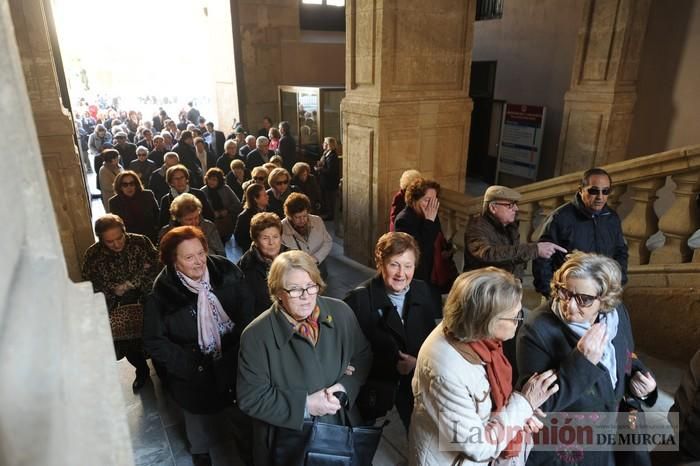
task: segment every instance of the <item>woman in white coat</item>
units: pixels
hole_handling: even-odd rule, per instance
[[[543,425],[536,415],[543,415],[538,407],[559,389],[553,371],[533,375],[520,392],[512,391],[511,368],[502,351],[502,342],[513,338],[518,324],[522,319],[522,284],[511,274],[493,266],[464,273],[457,278],[445,303],[443,320],[425,341],[419,352],[412,385],[415,402],[409,437],[409,464],[413,466],[461,465],[484,464],[524,464],[527,452],[523,433],[537,432]]]

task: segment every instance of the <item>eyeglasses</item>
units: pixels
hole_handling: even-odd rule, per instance
[[[601,194],[605,196],[607,196],[611,193],[612,189],[612,188],[609,187],[605,188],[591,187],[586,190],[587,191],[589,195],[596,196]]]
[[[283,185],[287,185],[289,184],[289,180],[285,180],[281,181],[278,181],[274,183],[277,186]]]
[[[493,202],[493,204],[505,207],[511,210],[513,210],[518,205],[517,202],[513,201],[511,202]]]
[[[562,301],[569,302],[573,298],[576,302],[577,306],[581,308],[586,308],[592,306],[596,299],[599,299],[599,296],[591,296],[593,295],[575,293],[560,285],[557,285],[556,288],[557,293],[557,297]]]
[[[505,317],[500,318],[500,320],[509,320],[517,324],[523,321],[524,321],[524,312],[522,308],[518,311],[518,313],[516,317],[509,318]]]
[[[121,187],[127,187],[134,186],[134,187],[138,184],[134,181],[129,181],[131,182],[123,182],[121,183]]]
[[[319,293],[320,287],[317,283],[306,288],[302,288],[284,289],[284,291],[288,294],[290,298],[300,298],[305,292],[309,296],[313,296]]]
[[[265,177],[254,177],[252,178],[256,181],[264,181],[265,179]]]

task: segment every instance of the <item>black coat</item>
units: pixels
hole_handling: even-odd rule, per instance
[[[244,274],[246,282],[254,297],[254,309],[256,317],[264,311],[272,306],[272,301],[270,297],[267,280],[270,266],[259,257],[258,253],[254,250],[255,246],[253,244],[239,260],[238,265]],[[282,243],[280,253],[287,251],[289,249]]]
[[[247,153],[245,161],[247,171],[252,171],[252,169],[258,166],[262,166],[265,162],[259,150],[255,149]],[[267,155],[269,159],[273,154],[268,151]]]
[[[222,337],[222,358],[215,360],[201,352],[198,344],[197,295],[186,289],[171,266],[163,269],[155,281],[152,292],[147,299],[144,309],[144,346],[155,362],[164,368],[167,389],[179,406],[192,413],[203,414],[216,412],[230,405],[235,395],[235,388],[237,368],[237,357],[241,331],[252,321],[253,299],[247,287],[243,285],[243,275],[239,268],[225,258],[218,256],[208,256],[207,263],[212,291],[220,302],[224,310],[235,325],[234,330]]]
[[[121,165],[124,167],[128,167],[131,162],[137,158],[136,154],[136,150],[137,146],[132,143],[127,142],[123,145],[114,145],[114,149],[115,149],[119,152],[121,161]]]
[[[163,197],[170,192],[170,187],[167,183],[165,177],[165,167],[161,167],[152,173],[149,179],[148,185],[148,189],[153,192],[158,203]]]
[[[257,208],[245,208],[238,216],[234,232],[234,236],[236,243],[243,251],[247,251],[250,247],[252,243],[250,236],[250,226],[252,218],[254,215],[260,212]]]
[[[194,195],[202,204],[202,216],[210,221],[215,222],[215,215],[213,210],[204,193],[199,189],[190,187],[188,193]],[[170,221],[170,206],[174,198],[171,192],[170,191],[160,199],[160,207],[159,228],[167,225]]]
[[[164,156],[167,152],[167,150],[159,150],[155,149],[151,151],[150,151],[148,155],[148,159],[152,161],[156,164],[156,168],[160,168],[163,165],[164,161]]]
[[[230,172],[226,175],[226,183],[234,192],[238,198],[242,201],[244,200],[244,193],[241,182],[239,183],[235,175],[232,171],[228,171]]]
[[[535,235],[538,241],[546,241],[555,243],[570,251],[595,252],[617,260],[622,272],[622,285],[627,282],[628,251],[622,231],[620,219],[616,212],[606,206],[600,213],[593,213],[585,207],[578,193],[572,202],[566,203],[552,212],[540,228],[540,233]],[[550,259],[533,259],[533,269],[534,283],[536,290],[546,296],[550,294],[550,283],[554,273],[565,261],[565,253],[556,252]]]
[[[127,232],[141,234],[148,237],[153,244],[157,244],[158,240],[159,220],[159,208],[155,198],[153,192],[149,190],[145,190],[135,193],[133,200],[133,206],[130,206],[129,199],[124,196],[119,194],[109,199],[109,211],[113,214],[118,215],[124,222]]]
[[[285,169],[291,174],[293,166],[298,162],[296,146],[296,143],[294,139],[291,135],[285,135],[281,137],[279,142],[278,151],[283,160],[283,164]]]
[[[185,166],[189,170],[190,176],[190,185],[196,188],[203,186],[203,173],[202,168],[194,147],[183,143],[178,143],[173,147],[172,151],[177,153],[179,157],[179,163]]]
[[[340,182],[340,161],[336,151],[328,151],[322,156],[321,161],[322,164],[317,169],[320,181],[320,186],[323,191],[336,191]]]
[[[224,152],[224,145],[226,140],[225,136],[223,132],[218,130],[214,130],[213,134],[209,133],[205,133],[205,135],[210,134],[210,141],[209,145],[212,150],[214,154],[220,154]]]
[[[619,324],[617,334],[613,340],[616,355],[617,385],[613,388],[607,369],[601,364],[593,365],[576,348],[579,337],[552,312],[551,301],[531,312],[517,336],[517,363],[520,376],[516,387],[521,388],[524,384],[535,372],[540,373],[552,368],[557,372],[559,391],[550,397],[540,408],[546,412],[617,412],[623,396],[630,396],[629,383],[634,373],[638,371],[647,371],[641,361],[634,356],[634,341],[628,312],[623,304],[618,305]],[[564,465],[556,451],[540,451],[536,449],[531,452],[527,465]],[[584,465],[602,465],[615,464],[611,456],[613,452],[584,451],[584,460],[577,464]],[[659,393],[655,390],[648,397],[646,401],[649,406],[654,404]]]
[[[407,205],[396,217],[395,226],[395,231],[408,233],[415,238],[418,243],[420,250],[420,255],[414,276],[417,279],[430,283],[433,266],[434,256],[434,245],[438,234],[441,230],[439,217],[434,221],[430,221],[418,216],[414,209]]]

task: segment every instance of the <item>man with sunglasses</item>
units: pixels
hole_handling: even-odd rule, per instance
[[[622,231],[620,217],[606,204],[612,189],[611,176],[602,168],[591,168],[584,173],[577,193],[572,201],[564,204],[551,213],[534,236],[539,238],[539,242],[554,242],[569,251],[593,252],[608,256],[617,261],[622,271],[622,285],[627,282],[628,249]],[[549,259],[539,258],[533,261],[534,288],[546,297],[550,297],[550,284],[553,274],[565,262],[565,253],[556,252]]]
[[[465,231],[464,272],[488,266],[493,266],[506,270],[522,280],[523,274],[528,262],[539,257],[547,259],[552,256],[555,252],[566,253],[567,251],[553,242],[525,243],[520,243],[519,224],[517,218],[518,207],[517,202],[521,199],[521,194],[515,190],[504,186],[493,185],[486,190],[483,201],[482,214],[471,219]]]

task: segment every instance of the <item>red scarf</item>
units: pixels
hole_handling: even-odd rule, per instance
[[[490,388],[492,403],[492,412],[498,411],[504,407],[512,391],[512,369],[510,364],[503,352],[501,341],[493,339],[485,339],[462,344],[467,345],[475,352],[486,365],[486,373]],[[522,440],[522,430],[510,442],[500,456],[506,458],[517,456],[520,452]]]

